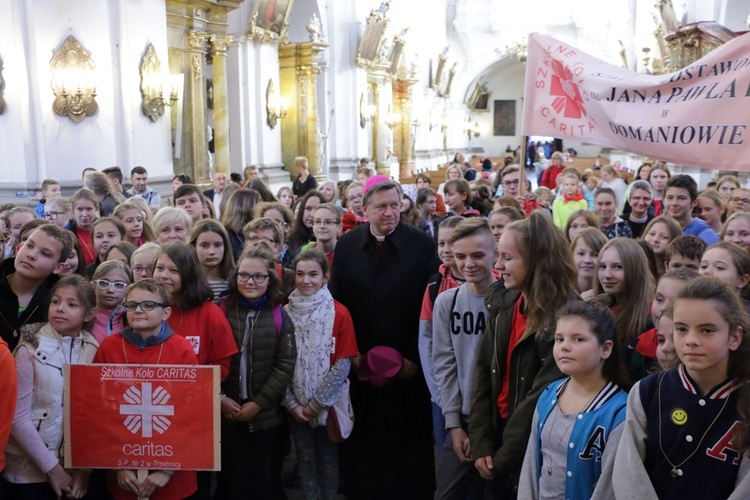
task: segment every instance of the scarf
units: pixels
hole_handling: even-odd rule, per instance
[[[333,329],[335,313],[334,301],[326,285],[325,285],[311,296],[305,296],[295,289],[290,295],[286,309],[294,324],[297,353],[297,359],[290,387],[297,402],[308,406],[331,367],[331,357],[335,349],[335,340],[333,336]],[[309,423],[313,427],[325,425],[327,412],[323,412]]]
[[[570,196],[566,194],[564,194],[564,201],[567,202],[572,202],[579,201],[584,199],[584,196],[581,194],[576,194],[572,196]]]
[[[238,294],[238,301],[239,305],[245,308],[257,311],[264,309],[269,305],[269,298],[266,292],[262,297],[254,301],[249,300],[240,294]]]

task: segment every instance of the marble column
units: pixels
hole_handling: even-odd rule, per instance
[[[224,35],[211,35],[210,40],[213,53],[213,80],[214,102],[214,138],[215,172],[230,173],[230,166],[229,129],[227,87],[226,54],[227,47],[232,40],[232,36]]]
[[[394,139],[394,148],[395,154],[398,158],[400,167],[399,171],[401,179],[412,177],[415,164],[413,156],[413,138],[411,134],[412,112],[412,106],[413,102],[412,93],[413,86],[417,83],[417,79],[398,79],[393,82],[393,90],[394,112],[399,118],[393,129]]]
[[[320,60],[322,51],[329,45],[315,41],[295,44],[284,44],[279,46],[280,80],[280,95],[291,97],[287,118],[281,121],[282,154],[285,167],[291,172],[293,168],[293,161],[296,156],[307,156],[310,171],[317,179],[324,178],[320,163],[320,143],[319,116],[317,98],[317,77],[323,70]]]

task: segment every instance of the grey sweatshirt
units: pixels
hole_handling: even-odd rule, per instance
[[[461,415],[469,416],[471,395],[474,387],[474,377],[477,353],[489,320],[489,312],[485,304],[483,295],[476,295],[468,291],[468,283],[457,288],[445,291],[436,298],[433,314],[433,367],[439,395],[439,404],[446,419],[446,429],[461,427]]]

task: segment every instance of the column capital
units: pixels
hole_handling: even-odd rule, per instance
[[[215,34],[210,36],[210,40],[211,46],[215,55],[220,56],[226,56],[226,52],[229,45],[232,42],[233,38],[231,35],[217,35]]]
[[[193,50],[202,51],[204,41],[208,38],[208,34],[204,32],[200,31],[192,30],[187,31],[188,39],[188,49]]]

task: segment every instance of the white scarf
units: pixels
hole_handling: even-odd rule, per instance
[[[333,336],[333,327],[335,314],[334,301],[326,285],[310,296],[305,296],[295,289],[291,294],[286,309],[294,324],[297,353],[297,359],[291,383],[291,389],[296,401],[303,405],[308,405],[317,391],[320,384],[330,369],[331,364],[330,357],[334,353],[335,343]],[[326,411],[310,422],[312,426],[325,425]]]

